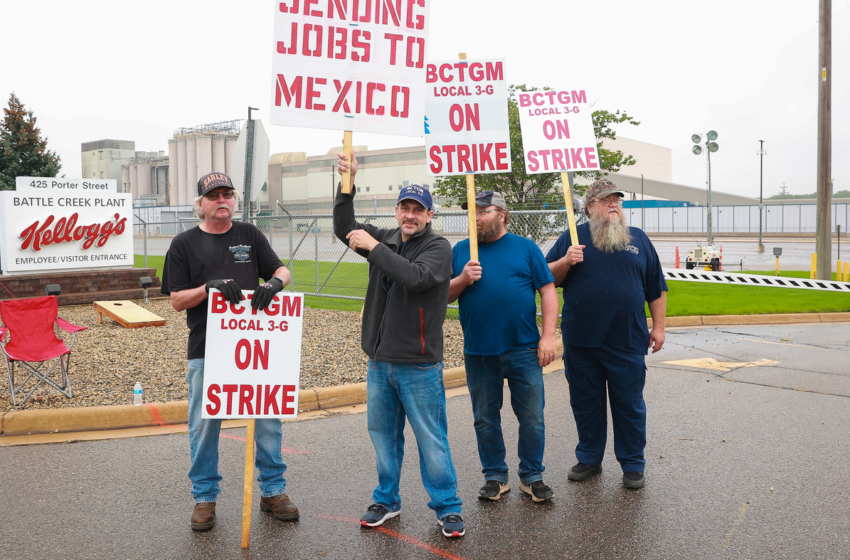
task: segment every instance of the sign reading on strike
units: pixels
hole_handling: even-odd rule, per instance
[[[488,60],[465,60],[428,63],[426,72],[427,88],[425,111],[425,132],[428,174],[434,176],[491,173],[507,173],[511,171],[510,139],[507,97],[507,83],[504,76],[504,59]]]
[[[271,122],[279,125],[415,136],[421,136],[425,99],[425,67],[430,0],[284,0],[275,3],[275,18]]]
[[[218,290],[209,290],[202,414],[202,418],[228,419],[243,418],[292,418],[297,417],[303,316],[303,293],[278,293],[264,310],[257,311],[250,306],[253,291],[243,291],[244,300],[238,305],[230,304]]]
[[[597,147],[592,118],[592,113],[585,90],[554,90],[518,93],[518,105],[524,150],[526,172],[530,174],[574,171],[597,170],[601,169],[598,157]]]

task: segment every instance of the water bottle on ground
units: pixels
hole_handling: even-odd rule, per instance
[[[143,394],[142,387],[139,382],[136,382],[134,388],[133,392],[134,396],[134,406],[142,406],[142,396]]]

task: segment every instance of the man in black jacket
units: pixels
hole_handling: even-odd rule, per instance
[[[445,317],[450,283],[452,250],[449,241],[431,231],[432,201],[429,191],[417,185],[406,186],[400,193],[395,211],[399,228],[382,229],[355,221],[353,204],[357,160],[352,150],[350,165],[347,156],[340,154],[339,173],[351,170],[351,194],[337,193],[333,212],[335,234],[369,262],[369,280],[363,314],[361,344],[368,357],[367,396],[368,428],[376,453],[379,482],[373,493],[374,503],[361,518],[361,526],[376,527],[400,513],[399,481],[404,449],[404,428],[406,415],[414,432],[419,449],[421,477],[430,497],[429,507],[434,510],[446,537],[459,537],[465,535],[455,473],[447,438],[446,406],[442,372],[443,351],[442,328]]]

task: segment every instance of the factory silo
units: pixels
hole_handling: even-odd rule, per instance
[[[212,140],[212,171],[226,173],[225,146],[226,138],[219,136],[215,136]]]
[[[129,165],[122,165],[122,176],[121,185],[119,185],[117,189],[119,193],[126,193],[130,192]]]
[[[130,191],[133,200],[139,199],[138,184],[138,167],[136,163],[131,163],[128,167],[128,173],[130,185]]]
[[[212,136],[208,135],[201,135],[196,138],[197,156],[197,175],[196,180],[202,176],[212,172],[213,171],[212,146]]]
[[[138,186],[138,198],[142,198],[146,195],[151,194],[151,165],[148,163],[136,163]]]
[[[187,204],[192,204],[197,194],[197,182],[198,178],[197,169],[197,143],[195,137],[187,137],[186,159],[187,195]]]
[[[187,199],[187,192],[188,194],[186,169],[187,155],[187,144],[185,136],[177,138],[178,165],[175,171],[177,177],[177,199],[176,204],[181,205],[192,204]]]
[[[177,164],[178,160],[177,147],[177,141],[171,138],[168,142],[169,163],[166,192],[167,196],[166,205],[176,205],[177,203],[176,196],[177,190]]]

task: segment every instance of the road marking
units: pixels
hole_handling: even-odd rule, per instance
[[[777,361],[768,359],[763,359],[753,362],[720,362],[713,358],[698,358],[693,359],[669,361],[661,362],[665,364],[680,365],[690,367],[726,372],[732,371],[734,369],[745,367],[757,367],[770,366],[781,363]]]
[[[817,346],[780,342],[776,342],[763,340],[743,338],[739,338],[739,340],[772,344],[779,345],[783,345],[816,349],[842,352],[844,351],[840,349],[828,348]]]
[[[728,548],[737,532],[739,527],[743,521],[746,512],[750,504],[747,502],[742,505],[739,516],[735,524],[732,528],[727,535],[724,543],[722,548]]]
[[[391,536],[403,540],[439,556],[452,560],[465,560],[464,558],[445,551],[406,535],[394,531],[382,526],[370,528]],[[361,524],[358,519],[349,518],[314,514],[313,517],[324,519],[336,520]]]
[[[284,453],[295,454],[309,454],[309,451],[290,449],[282,447],[280,451]],[[246,442],[246,438],[220,433],[220,438],[225,438],[232,439],[243,442]]]

